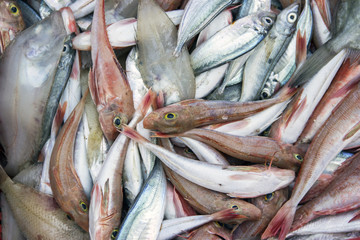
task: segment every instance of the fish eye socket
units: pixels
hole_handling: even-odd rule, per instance
[[[291,23],[294,23],[295,22],[297,18],[297,14],[295,13],[290,13],[289,15],[288,13],[287,19],[288,17],[288,21]]]
[[[177,118],[177,114],[173,113],[167,113],[164,118],[167,120],[172,120]]]
[[[12,15],[17,16],[19,15],[19,8],[14,4],[10,4],[9,7],[10,11]]]
[[[85,212],[89,211],[88,210],[87,204],[85,202],[81,201],[80,200],[80,204],[79,202],[81,209]]]
[[[68,51],[69,47],[65,44],[63,47],[63,51],[64,53]]]
[[[119,231],[118,228],[116,228],[112,231],[111,235],[111,239],[115,239],[117,236]]]
[[[264,199],[265,199],[266,202],[270,201],[273,197],[274,195],[274,193],[268,193],[270,194],[266,194]]]
[[[232,209],[237,210],[240,208],[236,205],[234,205],[233,204]]]
[[[273,20],[271,18],[267,17],[265,17],[264,20],[267,24],[272,24],[273,22]]]
[[[294,154],[295,159],[301,162],[303,161],[303,157],[299,154]]]
[[[184,150],[185,153],[190,154],[194,154],[193,151],[189,148],[187,146]]]
[[[115,116],[117,117],[114,117],[113,121],[113,125],[117,128],[120,128],[122,123],[121,118],[119,116]]]
[[[269,96],[267,92],[262,92],[262,94],[261,95],[263,99],[267,99]]]

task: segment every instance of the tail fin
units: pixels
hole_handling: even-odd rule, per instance
[[[289,200],[281,207],[275,216],[271,221],[261,237],[261,239],[265,239],[274,236],[280,231],[279,238],[279,240],[284,240],[291,227],[294,217],[296,209],[296,205],[294,207],[292,201]]]

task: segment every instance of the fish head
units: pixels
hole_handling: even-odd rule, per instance
[[[193,116],[190,112],[188,107],[177,104],[173,104],[163,108],[158,109],[155,111],[151,112],[148,116],[144,118],[143,123],[144,128],[159,131],[163,133],[179,133],[193,128],[194,121]]]
[[[25,23],[23,19],[21,11],[19,7],[16,2],[17,1],[7,0],[1,0],[0,3],[0,53],[2,53],[6,47],[14,38],[17,33],[21,31],[25,28]]]
[[[271,29],[271,28],[275,22],[276,18],[276,14],[272,12],[265,11],[261,11],[257,13],[252,15],[252,18],[255,23],[255,26],[261,26],[260,28],[264,34],[267,34],[268,30]]]
[[[284,35],[290,35],[294,32],[296,25],[297,20],[299,16],[299,5],[298,3],[294,3],[289,6],[281,11],[279,15],[278,14],[277,19],[274,25],[278,32]]]
[[[84,193],[83,196],[74,198],[68,201],[68,205],[71,206],[71,210],[67,212],[68,216],[76,222],[84,231],[88,232],[89,228],[89,203]],[[82,200],[77,200],[80,199]]]
[[[99,111],[99,120],[101,128],[108,142],[110,143],[114,141],[118,135],[122,125],[124,124],[128,124],[131,118],[131,115],[125,113],[122,108],[118,107],[122,105],[116,103],[116,101],[111,101],[113,102]]]
[[[238,224],[248,220],[256,220],[260,219],[261,215],[261,213],[260,209],[256,207],[256,206],[245,201],[241,199],[235,198],[229,198],[225,201],[227,202],[227,206],[230,210],[230,208],[234,209],[237,214],[240,215],[246,216],[246,218],[242,218],[230,220],[229,222]],[[219,203],[222,204],[224,203]]]

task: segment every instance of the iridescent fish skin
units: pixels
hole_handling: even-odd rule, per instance
[[[22,15],[21,11],[16,1],[10,0],[1,0],[0,3],[0,55],[2,54],[9,43],[14,39],[17,34],[25,28],[25,24]]]

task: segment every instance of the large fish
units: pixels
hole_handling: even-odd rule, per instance
[[[0,142],[4,148],[7,161],[5,169],[10,176],[14,176],[27,162],[37,159],[39,153],[49,136],[52,119],[55,114],[61,94],[66,82],[55,82],[55,73],[63,52],[67,50],[67,46],[63,47],[67,35],[75,25],[75,21],[63,20],[69,17],[69,10],[67,9],[60,12],[55,12],[47,18],[20,33],[16,38],[8,47],[0,60],[0,98],[1,104],[0,109],[1,113],[0,120]],[[63,22],[69,22],[66,26]]]
[[[89,74],[89,86],[91,95],[97,107],[101,127],[107,140],[110,142],[114,141],[118,134],[117,127],[122,123],[128,123],[131,119],[134,112],[133,98],[131,89],[125,73],[117,59],[110,44],[106,30],[104,8],[104,0],[97,0],[94,13],[91,36],[91,55],[93,66]]]
[[[10,0],[1,0],[0,3],[0,55],[2,54],[9,43],[14,39],[17,34],[25,28],[25,24],[22,15],[21,11],[16,1]]]

